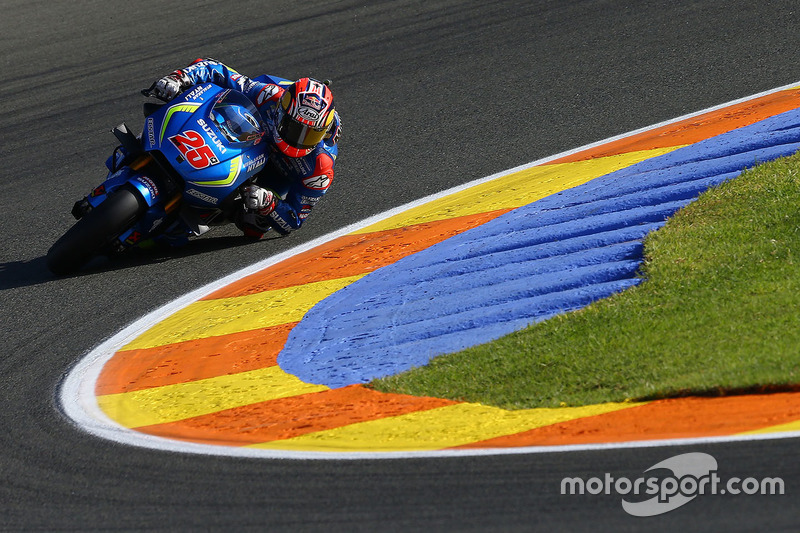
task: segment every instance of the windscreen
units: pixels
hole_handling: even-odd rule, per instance
[[[254,144],[260,140],[265,131],[257,110],[250,100],[241,93],[229,89],[221,97],[213,107],[210,117],[222,134],[229,142],[238,143]]]

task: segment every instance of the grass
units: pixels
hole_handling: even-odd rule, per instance
[[[800,154],[752,168],[736,179],[708,191],[669,220],[665,227],[645,238],[644,283],[578,311],[555,317],[490,343],[433,359],[429,365],[373,382],[371,386],[380,391],[465,400],[512,409],[522,408],[587,405],[604,402],[791,388],[800,380]]]

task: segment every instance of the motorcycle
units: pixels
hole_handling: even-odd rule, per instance
[[[72,214],[78,220],[48,251],[46,262],[50,271],[59,276],[75,272],[97,255],[118,253],[152,240],[184,242],[190,237],[202,235],[213,226],[230,223],[242,208],[241,191],[266,164],[268,148],[263,140],[266,130],[258,110],[244,94],[209,83],[194,86],[166,103],[144,103],[145,121],[141,136],[135,136],[124,123],[111,130],[120,144],[106,163],[108,173],[103,183],[73,205]],[[260,76],[257,80],[279,84],[292,82],[271,76]],[[154,96],[151,87],[142,91],[144,96]]]

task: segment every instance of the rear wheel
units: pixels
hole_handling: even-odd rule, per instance
[[[48,252],[46,261],[48,269],[55,274],[62,275],[77,271],[97,253],[132,225],[145,210],[147,206],[137,193],[126,187],[122,187],[115,191],[104,201],[85,215],[54,244]]]

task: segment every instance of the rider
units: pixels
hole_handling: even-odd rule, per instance
[[[338,113],[334,108],[333,96],[327,84],[311,78],[302,78],[288,85],[258,82],[238,73],[220,62],[208,58],[196,60],[187,67],[176,70],[155,82],[150,92],[164,100],[170,100],[184,90],[194,85],[209,82],[244,93],[259,110],[267,128],[268,159],[264,169],[256,177],[256,182],[243,187],[243,210],[236,216],[236,224],[247,236],[259,238],[271,228],[283,236],[300,227],[314,206],[326,192],[334,178],[334,166],[338,152],[338,143],[342,128]]]

